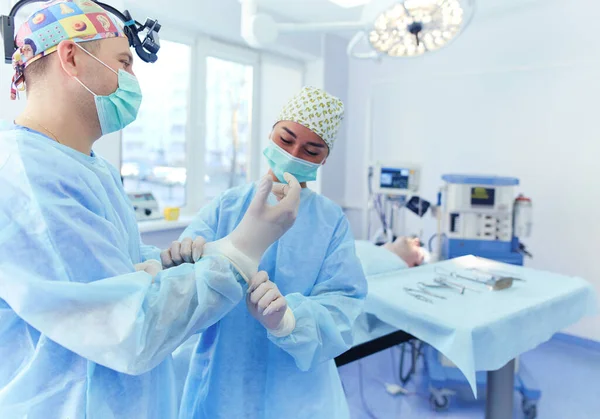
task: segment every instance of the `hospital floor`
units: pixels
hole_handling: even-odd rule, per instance
[[[470,392],[465,389],[452,399],[449,409],[443,412],[434,412],[430,406],[427,379],[423,372],[423,362],[419,361],[419,367],[412,380],[404,387],[413,394],[392,396],[386,392],[385,383],[401,384],[398,378],[400,352],[398,348],[393,348],[340,368],[340,373],[349,404],[353,419],[411,419],[457,418],[480,419],[484,418],[485,408],[485,400],[474,400]],[[525,363],[528,369],[537,382],[543,396],[538,404],[538,419],[596,419],[600,417],[600,397],[598,397],[598,380],[600,380],[600,351],[585,348],[560,341],[552,340],[521,356],[521,361]],[[513,418],[523,418],[520,395],[515,392],[515,404]],[[405,363],[410,362],[407,355]]]

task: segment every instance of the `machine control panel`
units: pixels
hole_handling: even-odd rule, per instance
[[[154,196],[151,192],[142,192],[140,193],[130,193],[128,195],[135,211],[137,221],[157,220],[164,218],[160,212],[159,206]]]

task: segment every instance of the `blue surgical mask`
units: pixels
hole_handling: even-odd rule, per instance
[[[292,156],[272,141],[269,141],[269,143],[263,152],[263,154],[266,158],[273,172],[279,181],[284,182],[283,174],[287,172],[295,176],[299,183],[313,181],[317,179],[317,171],[321,164],[312,163]]]
[[[107,96],[101,96],[94,93],[76,77],[75,78],[83,87],[95,97],[95,102],[102,133],[104,135],[121,130],[133,122],[137,117],[142,100],[142,92],[137,78],[129,73],[121,69],[117,72],[92,54],[77,44],[75,44],[93,58],[118,76],[118,87],[115,92]]]

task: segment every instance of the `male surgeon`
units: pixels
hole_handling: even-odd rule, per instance
[[[261,272],[251,282],[245,303],[240,303],[226,316],[203,333],[192,355],[182,401],[180,418],[213,419],[223,418],[274,419],[288,418],[341,419],[350,417],[334,358],[349,349],[353,342],[353,323],[361,312],[367,289],[366,280],[357,257],[348,220],[339,206],[306,187],[306,182],[315,180],[317,171],[332,151],[343,116],[343,103],[320,88],[304,88],[283,109],[273,129],[264,154],[271,168],[269,174],[275,182],[285,182],[284,172],[292,173],[302,185],[301,200],[296,223],[285,235],[268,249],[260,263]],[[163,262],[176,264],[181,260],[195,260],[190,250],[195,242],[218,240],[234,231],[257,191],[257,185],[251,184],[227,191],[202,210],[182,236],[182,241],[163,253]]]
[[[92,152],[92,146],[102,135],[118,131],[136,118],[142,95],[133,71],[129,42],[118,22],[94,2],[81,0],[47,2],[26,21],[17,33],[13,94],[25,84],[27,95],[26,110],[0,133],[0,389],[0,419],[169,419],[178,417],[178,398],[175,391],[171,353],[190,336],[214,324],[242,300],[249,281],[257,274],[258,263],[265,250],[293,225],[299,203],[300,185],[288,173],[289,193],[276,207],[265,204],[272,187],[272,179],[262,179],[237,228],[201,249],[205,254],[199,262],[161,271],[158,250],[141,245],[134,212],[122,187],[117,170]]]

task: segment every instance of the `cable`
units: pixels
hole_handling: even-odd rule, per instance
[[[386,219],[385,208],[383,207],[381,194],[373,195],[372,181],[374,172],[372,167],[369,167],[368,174],[368,185],[369,199],[373,204],[377,217],[382,226],[383,230],[383,234],[386,235],[389,228]],[[368,219],[368,238],[371,239],[371,216],[369,212]]]
[[[432,244],[433,240],[437,237],[437,234],[433,234],[430,238],[428,242],[428,248],[430,252],[433,252]],[[446,234],[444,233],[442,233],[441,236],[441,238],[446,238]]]
[[[402,387],[392,384],[381,382],[386,388],[389,394],[396,395],[402,395],[403,397],[416,396],[420,397],[426,400],[429,400],[429,393],[425,394],[417,391],[408,391],[403,385]],[[415,353],[417,354],[415,359],[419,360],[417,359],[420,357],[424,357],[422,350],[422,342],[414,339]],[[394,370],[398,364],[395,359],[395,348],[402,348],[404,344],[401,344],[394,348],[390,349],[391,357],[392,361],[392,370]],[[402,391],[392,392],[390,391],[399,390],[402,389]]]
[[[367,404],[364,396],[363,379],[362,360],[358,360],[357,363],[358,363],[359,377],[359,391],[361,399],[361,402],[368,416],[372,419],[377,419],[377,418],[373,413],[370,408]]]
[[[433,240],[437,237],[437,234],[433,234],[430,238],[428,242],[428,249],[431,253],[433,251],[432,248],[432,244]]]
[[[412,377],[416,372],[418,360],[423,354],[421,348],[422,345],[420,341],[416,340],[413,340],[408,343],[401,344],[400,347],[401,353],[400,357],[399,372],[399,378],[403,386],[404,386],[410,381]],[[406,348],[407,344],[411,346],[411,358],[412,364],[407,374],[405,375],[403,374],[404,368],[404,360]]]

